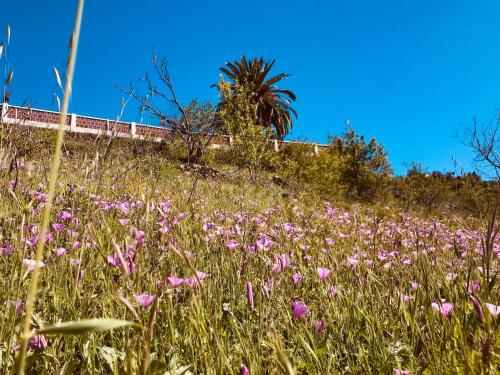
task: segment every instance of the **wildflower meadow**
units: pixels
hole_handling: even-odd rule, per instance
[[[164,374],[261,373],[495,373],[498,363],[499,296],[496,278],[500,245],[493,228],[484,227],[477,219],[452,217],[419,217],[384,206],[344,205],[302,197],[284,197],[277,186],[258,187],[250,183],[201,180],[193,193],[193,178],[174,171],[153,173],[145,167],[121,176],[92,171],[85,160],[71,159],[62,164],[63,177],[58,181],[43,260],[36,264],[34,256],[40,233],[40,217],[48,196],[42,172],[24,171],[19,181],[1,180],[0,239],[0,366],[6,374],[11,371],[19,344],[29,278],[37,267],[41,273],[27,353],[27,370],[31,373],[160,373]],[[53,329],[70,322],[87,322],[93,319],[108,319],[104,331],[84,329],[60,333]]]

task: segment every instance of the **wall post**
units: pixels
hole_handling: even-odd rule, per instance
[[[277,139],[275,139],[274,142],[274,151],[277,152],[279,151],[279,144]]]
[[[72,130],[72,132],[76,130],[76,114],[72,113],[71,115],[70,130],[71,132]]]
[[[317,143],[315,144],[314,145],[314,154],[317,155],[319,154],[319,148]]]
[[[135,122],[131,122],[131,136],[132,138],[136,138],[136,124]]]

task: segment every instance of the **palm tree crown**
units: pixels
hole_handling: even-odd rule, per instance
[[[227,62],[225,66],[219,68],[230,80],[233,86],[239,85],[244,86],[252,93],[253,101],[257,108],[257,119],[262,126],[274,128],[277,137],[281,140],[288,134],[293,125],[291,113],[297,118],[297,112],[290,106],[291,102],[296,100],[296,96],[292,91],[285,89],[281,89],[274,84],[290,76],[291,75],[283,73],[270,78],[266,77],[276,61],[274,60],[265,62],[263,58],[258,59],[256,58],[248,60],[243,55],[239,61]]]

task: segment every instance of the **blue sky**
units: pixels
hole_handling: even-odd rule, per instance
[[[383,143],[397,173],[405,172],[404,161],[417,160],[431,170],[454,170],[453,157],[468,170],[472,155],[455,136],[476,116],[486,122],[500,105],[500,2],[496,0],[465,0],[295,1],[237,1],[144,1],[86,0],[85,9],[70,112],[113,118],[120,112],[122,94],[115,88],[115,84],[127,85],[129,81],[149,70],[151,50],[168,57],[172,79],[181,99],[187,103],[191,98],[217,100],[216,90],[209,86],[217,81],[219,66],[242,55],[277,59],[273,73],[287,72],[293,74],[284,84],[298,95],[294,108],[300,113],[291,136],[325,143],[328,135],[342,132],[346,120],[350,120],[354,129]],[[0,15],[0,28],[10,24],[12,29],[11,64],[15,71],[11,103],[20,103],[27,99],[36,107],[57,109],[52,95],[58,90],[52,70],[54,66],[63,71],[77,1],[5,0]],[[123,118],[130,121],[139,120],[136,104],[130,102]]]

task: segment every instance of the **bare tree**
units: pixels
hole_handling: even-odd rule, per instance
[[[154,79],[147,73],[136,81],[146,88],[146,94],[137,91],[132,81],[129,89],[119,88],[138,102],[141,114],[146,112],[159,121],[160,125],[171,130],[174,137],[180,139],[187,152],[187,164],[198,162],[212,139],[218,132],[220,125],[216,115],[216,108],[208,102],[201,104],[194,100],[188,105],[182,105],[176,95],[168,69],[167,59],[163,57],[159,59],[154,52],[151,61],[155,74]],[[166,103],[176,111],[173,115],[167,115],[162,108]]]
[[[492,119],[485,126],[480,126],[476,118],[473,121],[472,128],[468,129],[465,138],[464,143],[474,151],[474,157],[473,161],[477,171],[490,178],[500,179],[500,141],[498,133],[500,122],[500,111],[499,109],[496,119]]]

